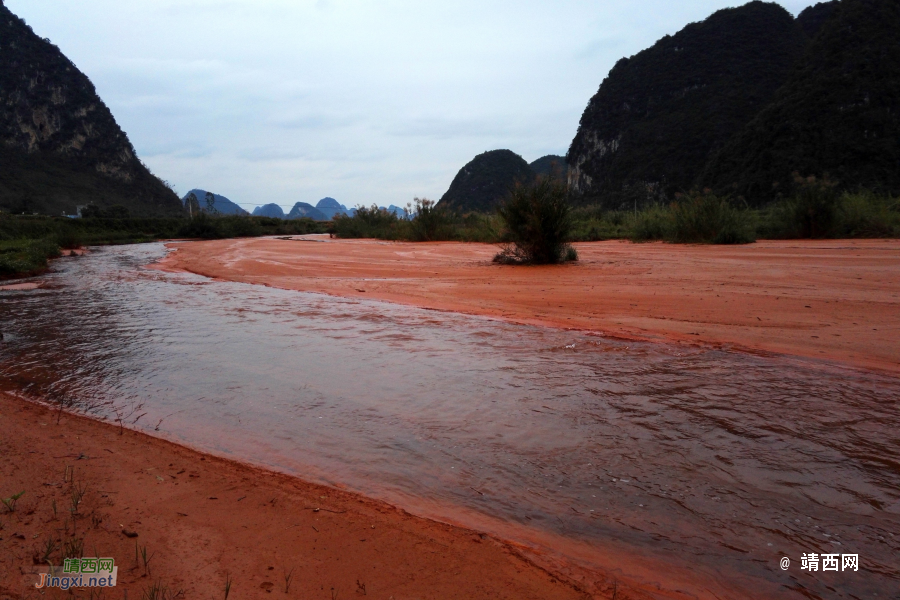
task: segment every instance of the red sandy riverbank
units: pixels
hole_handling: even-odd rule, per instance
[[[313,599],[371,597],[383,599],[446,598],[573,599],[591,596],[531,563],[510,546],[473,531],[421,519],[377,501],[202,454],[168,442],[86,418],[56,412],[0,393],[0,498],[25,491],[12,513],[0,506],[0,600],[17,600],[37,594],[33,587],[47,543],[51,543],[50,561],[59,566],[63,544],[83,540],[83,556],[113,557],[120,568],[115,596],[138,598],[157,580],[169,588],[172,596],[183,589],[182,598],[223,598],[227,575],[234,579],[230,598],[279,597]],[[618,582],[619,598],[649,598],[647,594]],[[83,486],[87,489],[73,520],[71,493]],[[150,573],[136,557],[136,545],[148,550]],[[286,594],[284,572],[293,569],[293,580]],[[49,597],[71,597],[60,590],[49,590]],[[75,475],[67,477],[67,467],[73,467]]]
[[[197,273],[214,278],[350,297],[364,297],[435,309],[496,317],[516,322],[597,331],[628,338],[698,343],[832,360],[859,367],[900,373],[900,240],[767,241],[736,247],[628,243],[619,241],[576,244],[581,259],[575,265],[539,267],[498,266],[491,263],[496,246],[460,243],[409,243],[368,240],[336,240],[311,236],[292,240],[266,238],[180,243],[156,268]]]

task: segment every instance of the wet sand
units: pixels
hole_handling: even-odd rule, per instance
[[[491,264],[496,246],[458,243],[409,243],[368,240],[330,240],[326,235],[289,239],[244,239],[170,244],[175,250],[156,268],[187,271],[219,279],[342,296],[372,298],[433,309],[496,317],[515,322],[594,331],[629,339],[664,340],[823,359],[893,373],[900,370],[900,240],[765,241],[739,247],[640,244],[618,241],[578,244],[579,263],[560,267],[511,267]]]
[[[12,514],[3,507],[0,526],[0,599],[30,597],[48,538],[57,544],[50,561],[60,565],[59,544],[74,539],[84,539],[84,555],[113,556],[119,568],[117,597],[126,589],[137,599],[157,580],[184,598],[223,597],[226,577],[233,578],[232,598],[294,597],[330,599],[368,596],[382,599],[445,598],[575,599],[589,596],[524,559],[514,547],[466,529],[417,518],[388,505],[354,495],[209,456],[117,426],[68,415],[0,393],[0,498],[25,491]],[[71,491],[82,486],[88,489],[71,523]],[[619,598],[649,598],[647,594],[619,583]],[[136,546],[147,548],[150,572],[135,560]],[[294,570],[289,593],[285,593],[284,571]],[[69,597],[67,593],[51,589],[49,597]],[[75,474],[66,481],[67,467]]]

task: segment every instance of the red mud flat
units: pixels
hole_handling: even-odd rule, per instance
[[[496,317],[515,322],[594,331],[629,339],[664,340],[802,356],[895,373],[900,371],[900,240],[765,241],[737,247],[629,243],[620,241],[576,244],[580,259],[576,265],[534,267],[499,266],[491,262],[496,246],[464,243],[410,243],[369,240],[331,240],[326,236],[309,236],[290,239],[239,239],[169,244],[176,250],[154,267],[171,271],[186,271],[220,279],[349,297],[363,297],[434,309]]]
[[[0,506],[0,600],[38,597],[34,587],[47,547],[52,564],[61,565],[61,547],[83,539],[82,556],[114,557],[119,570],[116,597],[141,598],[156,581],[169,588],[169,599],[183,590],[182,598],[224,598],[227,577],[233,579],[230,598],[378,599],[574,599],[592,596],[523,558],[515,547],[470,530],[414,517],[393,507],[349,493],[202,454],[174,444],[102,422],[58,412],[0,393],[0,498],[23,492],[12,513]],[[645,592],[620,581],[601,589],[601,597],[609,597],[616,585],[618,598],[673,597]],[[72,518],[72,491],[87,489]],[[54,589],[41,591],[47,597],[72,597],[70,593]],[[150,568],[146,568],[137,548],[146,548]],[[284,573],[293,569],[293,579],[287,593]]]

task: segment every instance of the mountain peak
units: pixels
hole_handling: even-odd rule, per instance
[[[16,212],[22,210],[58,214],[62,211],[74,214],[76,204],[124,205],[135,215],[164,214],[180,214],[181,208],[177,196],[142,164],[128,138],[116,122],[109,109],[97,95],[93,84],[55,45],[40,37],[21,19],[0,3],[0,120],[0,157],[4,165],[4,176],[0,186],[0,207]]]

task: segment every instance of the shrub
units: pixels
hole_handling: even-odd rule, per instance
[[[438,207],[432,200],[415,198],[413,212],[414,216],[410,223],[410,240],[415,241],[443,241],[455,239],[457,235],[456,218],[450,211],[442,207]]]
[[[655,205],[644,209],[635,216],[632,225],[630,238],[634,241],[657,241],[664,240],[669,238],[670,225],[669,212],[668,208],[661,206]]]
[[[668,237],[669,241],[680,243],[742,244],[756,241],[751,229],[748,211],[742,211],[734,207],[728,201],[708,192],[700,193],[694,192],[671,206],[671,227]]]
[[[502,240],[508,245],[494,258],[496,262],[511,264],[557,264],[573,258],[577,258],[577,254],[569,252],[573,224],[571,207],[569,203],[565,186],[549,178],[544,178],[531,186],[516,186],[497,209],[504,225]]]
[[[338,215],[333,220],[334,234],[340,238],[365,238],[396,239],[404,237],[401,228],[401,221],[393,212],[381,209],[374,205],[369,208],[360,207],[354,216]]]
[[[8,242],[0,242],[0,279],[40,273],[47,268],[49,259],[61,256],[59,246],[52,239],[39,239],[37,240],[20,240]]]
[[[839,229],[838,211],[839,199],[836,184],[825,179],[819,180],[814,177],[803,179],[797,177],[798,190],[796,195],[773,210],[775,236],[789,238],[823,238],[834,237]]]
[[[900,203],[887,198],[881,198],[870,192],[862,191],[857,193],[847,193],[841,196],[838,208],[838,217],[840,225],[840,234],[849,237],[880,238],[899,237],[900,231]]]
[[[188,238],[211,239],[216,239],[222,237],[216,224],[214,218],[203,212],[185,222],[179,229],[177,233],[178,237]]]

